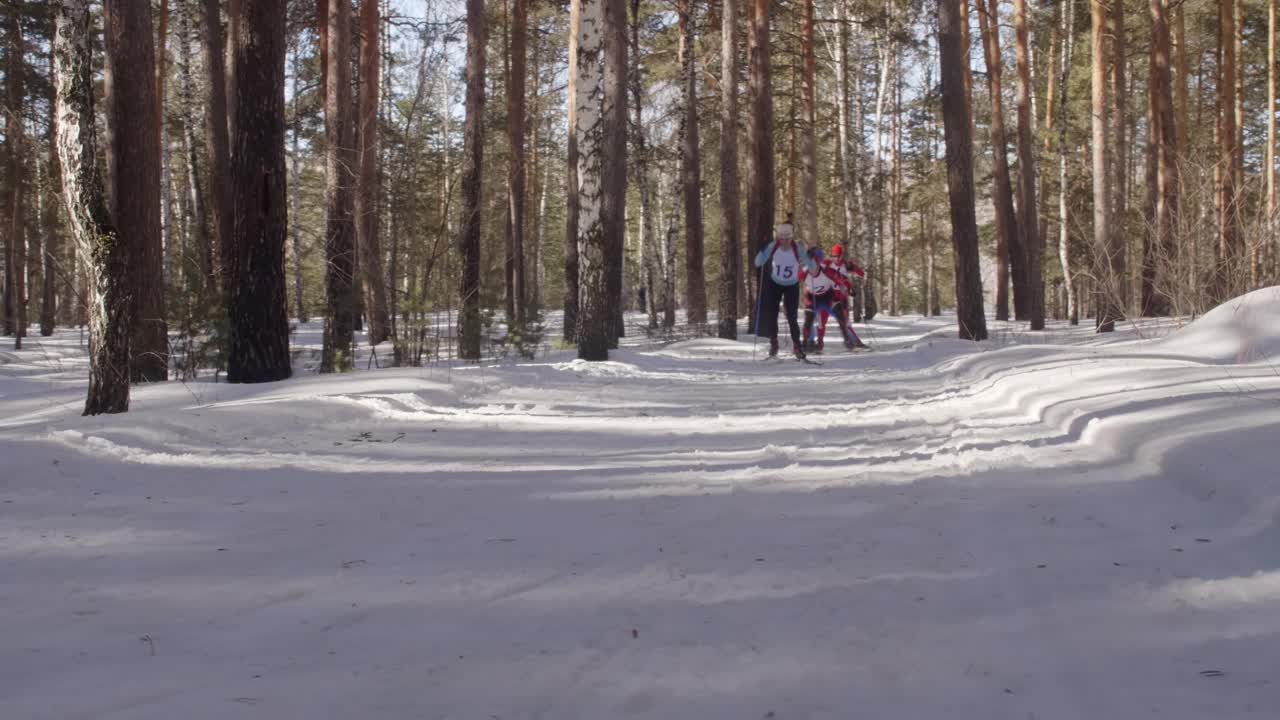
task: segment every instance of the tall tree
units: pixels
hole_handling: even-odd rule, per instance
[[[1025,257],[1025,280],[1029,298],[1027,305],[1031,330],[1043,330],[1045,321],[1043,274],[1043,247],[1039,238],[1038,206],[1036,195],[1037,174],[1033,130],[1032,86],[1030,76],[1030,60],[1026,10],[1026,0],[1014,0],[1016,63],[1018,79],[1016,100],[1017,110],[1017,147],[1019,170],[1018,198],[1020,243]]]
[[[1115,266],[1116,285],[1109,291],[1116,293],[1116,301],[1121,309],[1128,307],[1130,295],[1126,258],[1128,207],[1128,162],[1129,156],[1128,125],[1129,113],[1127,99],[1126,67],[1128,63],[1127,34],[1124,2],[1112,0],[1113,42],[1112,64],[1113,80],[1112,101],[1115,107],[1111,117],[1113,121],[1114,157],[1111,167],[1114,176],[1111,189],[1113,193],[1112,215],[1110,228],[1112,235],[1111,243]]]
[[[287,379],[291,374],[284,260],[287,224],[285,142],[285,101],[286,13],[283,3],[272,0],[234,0],[230,6],[233,94],[231,181],[234,191],[231,199],[233,224],[223,270],[230,330],[227,382],[257,383]]]
[[[965,62],[960,28],[963,0],[942,0],[938,10],[938,36],[942,105],[947,164],[947,177],[955,263],[955,279],[957,299],[957,319],[960,338],[979,341],[988,338],[983,305],[973,182],[970,111],[964,91],[963,66]]]
[[[6,78],[6,131],[5,146],[7,157],[8,192],[6,199],[6,218],[10,225],[5,230],[6,242],[5,283],[6,333],[15,336],[15,349],[21,349],[27,326],[25,277],[26,259],[25,178],[26,173],[24,120],[22,115],[25,93],[23,80],[25,73],[24,52],[21,19],[23,11],[18,3],[11,3],[6,16],[6,30],[8,36]]]
[[[188,245],[193,245],[200,266],[196,284],[210,287],[210,279],[214,277],[215,260],[205,206],[207,182],[200,172],[196,117],[200,110],[196,107],[196,91],[192,68],[191,44],[196,37],[195,29],[198,23],[195,0],[184,0],[180,8],[178,33],[181,75],[181,82],[179,86],[179,108],[182,138],[183,155],[188,181],[188,211],[190,227],[186,233]],[[167,181],[162,181],[162,187],[167,187]]]
[[[508,218],[511,242],[508,250],[512,267],[512,283],[511,288],[513,317],[507,319],[514,325],[519,325],[528,319],[526,305],[528,297],[524,243],[525,231],[527,173],[525,153],[526,114],[525,109],[525,88],[526,82],[528,9],[527,0],[514,0],[511,26],[510,73],[507,82],[507,124],[510,164],[508,176]]]
[[[485,0],[466,0],[467,42],[463,172],[461,183],[461,222],[458,247],[462,262],[460,286],[461,311],[459,321],[459,358],[479,361],[481,352],[480,265],[481,202],[484,132],[486,26],[485,21]]]
[[[1115,321],[1121,317],[1115,290],[1119,280],[1111,250],[1112,236],[1110,229],[1112,196],[1109,187],[1111,177],[1108,166],[1109,148],[1106,99],[1106,29],[1107,9],[1102,0],[1090,0],[1091,18],[1091,72],[1093,221],[1095,278],[1100,294],[1094,300],[1097,314],[1096,325],[1099,332],[1113,331]]]
[[[706,323],[707,305],[705,285],[703,217],[701,197],[702,192],[698,124],[696,55],[694,49],[692,0],[680,0],[678,22],[680,38],[678,55],[682,66],[682,102],[683,110],[679,128],[686,245],[685,259],[686,263],[685,303],[687,322],[694,324]]]
[[[1148,0],[1152,22],[1149,81],[1150,126],[1149,139],[1152,149],[1150,156],[1155,162],[1154,206],[1152,210],[1152,240],[1148,255],[1144,258],[1141,309],[1145,315],[1163,315],[1171,311],[1167,294],[1157,287],[1161,267],[1168,267],[1177,252],[1175,234],[1179,204],[1179,173],[1171,66],[1171,31],[1169,19],[1169,0]]]
[[[1218,265],[1216,269],[1215,296],[1218,303],[1229,299],[1234,292],[1234,277],[1243,254],[1243,240],[1238,227],[1237,188],[1236,184],[1238,156],[1236,149],[1236,65],[1234,7],[1233,0],[1219,0],[1221,64],[1219,87],[1219,115],[1221,122],[1218,151],[1220,168],[1218,192],[1219,214],[1219,230]]]
[[[580,268],[578,240],[580,210],[579,205],[579,180],[578,171],[579,157],[577,128],[578,84],[580,74],[578,55],[579,34],[582,30],[581,3],[570,1],[570,20],[568,46],[567,114],[568,118],[566,158],[567,165],[566,200],[566,224],[564,269],[565,273],[563,336],[566,342],[576,342],[577,325],[580,302]]]
[[[1002,82],[1002,61],[999,42],[998,0],[975,0],[983,43],[991,107],[991,120],[990,127],[993,158],[993,196],[997,233],[997,263],[996,320],[1009,320],[1008,286],[1011,273],[1013,280],[1015,317],[1020,320],[1029,319],[1029,294],[1025,278],[1024,254],[1014,205],[1012,183],[1008,164],[1007,139],[1003,113]]]
[[[360,13],[361,42],[360,49],[360,80],[358,104],[359,126],[359,179],[355,198],[356,232],[369,323],[368,338],[371,345],[376,345],[390,338],[390,321],[379,224],[381,130],[378,115],[380,96],[380,23],[379,0],[361,0]]]
[[[722,0],[722,17],[721,87],[722,93],[720,159],[721,254],[718,337],[726,339],[736,339],[739,313],[737,288],[740,284],[741,265],[739,258],[740,226],[738,160],[738,0]],[[847,124],[842,116],[841,127],[847,129]],[[847,187],[848,178],[846,173],[845,182]]]
[[[57,147],[56,78],[55,45],[52,41],[49,48],[48,105],[50,112],[47,134],[47,155],[44,166],[44,171],[43,205],[41,215],[41,223],[45,237],[43,257],[43,281],[40,323],[42,336],[48,337],[53,334],[57,320],[58,298],[57,287],[58,261],[61,256],[61,230],[59,223],[58,204],[55,200],[60,194],[60,166]]]
[[[330,0],[327,19],[327,61],[325,104],[326,150],[326,263],[325,267],[326,315],[321,365],[321,372],[340,372],[351,369],[353,364],[354,316],[357,310],[355,276],[355,232],[354,202],[357,156],[355,145],[355,129],[352,125],[351,40],[351,0]]]
[[[164,381],[168,375],[168,342],[164,308],[163,261],[160,230],[160,152],[156,124],[158,119],[152,17],[150,3],[107,0],[104,4],[107,92],[112,139],[108,152],[108,174],[114,192],[110,193],[114,228],[123,236],[128,236],[137,253],[131,260],[135,288],[132,294],[134,305],[131,375],[133,382]]]
[[[618,260],[610,256],[620,254],[623,211],[621,192],[625,192],[626,28],[625,5],[619,0],[574,0],[581,5],[577,47],[576,126],[578,145],[579,230],[578,241],[581,285],[577,335],[578,357],[588,361],[607,360],[610,345],[615,343],[619,329],[616,324],[614,301],[621,289],[611,277]]]
[[[89,0],[62,0],[56,8],[56,33],[54,43],[57,144],[62,174],[62,192],[72,237],[81,263],[89,270],[89,292],[90,362],[89,382],[84,415],[127,412],[130,396],[130,343],[132,307],[130,272],[131,238],[118,235],[112,227],[99,165],[95,123],[92,41]],[[123,139],[117,134],[111,142]]]
[[[1266,194],[1267,230],[1267,249],[1272,272],[1275,272],[1277,245],[1277,218],[1276,155],[1277,137],[1276,128],[1277,82],[1276,64],[1277,60],[1276,45],[1276,0],[1268,0],[1268,80],[1267,133],[1264,166]],[[1255,276],[1254,283],[1255,288],[1261,284],[1261,278]]]
[[[606,287],[610,312],[609,348],[616,348],[618,339],[624,336],[623,304],[624,254],[626,230],[627,162],[626,148],[627,128],[627,86],[628,66],[627,13],[625,0],[604,0],[604,5],[603,132],[606,147],[614,149],[601,161],[605,187],[602,211],[607,246],[606,261]]]
[[[230,157],[229,121],[230,115],[227,96],[226,55],[220,0],[202,0],[205,34],[204,57],[207,76],[207,107],[205,121],[205,136],[209,167],[209,197],[213,220],[213,240],[215,247],[211,254],[213,262],[210,286],[217,287],[222,273],[222,267],[230,250],[234,220],[232,207]]]
[[[818,233],[816,107],[816,82],[814,0],[802,0],[801,46],[802,56],[801,79],[802,90],[801,127],[801,216],[798,229],[802,241],[814,247],[819,243]]]
[[[1058,121],[1059,201],[1059,257],[1067,299],[1066,313],[1070,324],[1075,325],[1079,322],[1078,303],[1075,288],[1075,277],[1070,251],[1070,217],[1068,164],[1071,153],[1067,143],[1070,120],[1068,102],[1075,41],[1075,24],[1076,8],[1073,0],[1064,0],[1063,11],[1059,19],[1062,27],[1062,50],[1058,91],[1060,95],[1058,106],[1060,117]]]
[[[748,39],[748,72],[750,105],[749,122],[749,146],[747,172],[747,245],[755,252],[765,247],[772,239],[776,197],[774,182],[774,124],[771,79],[770,4],[768,0],[751,0]],[[750,316],[753,332],[758,322],[756,309],[753,305]],[[755,281],[757,297],[759,292],[759,273]]]

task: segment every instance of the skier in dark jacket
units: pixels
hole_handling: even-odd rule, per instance
[[[793,354],[799,359],[804,359],[798,315],[801,269],[811,272],[816,271],[816,266],[807,249],[797,243],[794,238],[794,228],[788,215],[788,221],[778,226],[774,240],[757,254],[754,265],[762,270],[760,305],[757,321],[756,335],[770,338],[770,357],[776,356],[779,350],[778,335],[778,308],[780,300],[784,306],[793,344]]]

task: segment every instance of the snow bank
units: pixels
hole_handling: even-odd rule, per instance
[[[1219,364],[1228,363],[1245,364],[1267,362],[1280,358],[1280,285],[1257,290],[1223,303],[1172,336],[1157,343],[1158,347],[1167,352],[1186,355]]]

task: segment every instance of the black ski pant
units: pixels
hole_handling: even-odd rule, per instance
[[[766,274],[761,295],[761,304],[758,322],[758,336],[767,337],[776,341],[778,334],[778,308],[780,300],[784,306],[791,337],[796,347],[800,345],[800,327],[798,321],[799,285],[782,286],[778,284]]]

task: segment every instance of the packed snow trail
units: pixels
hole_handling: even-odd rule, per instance
[[[1038,335],[1000,324],[989,344],[954,341],[952,319],[877,318],[873,354],[827,353],[824,366],[752,363],[751,343],[704,340],[619,350],[610,363],[580,363],[564,350],[530,363],[361,372],[257,386],[171,383],[137,388],[129,415],[81,419],[83,355],[74,331],[4,356],[0,370],[0,718],[23,720],[149,718],[829,718],[1273,718],[1280,703],[1280,560],[1280,483],[1274,447],[1280,424],[1280,289],[1251,294],[1177,332],[1173,322],[1126,326],[1110,338],[1060,326]]]

